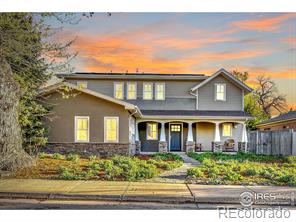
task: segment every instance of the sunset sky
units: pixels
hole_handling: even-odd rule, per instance
[[[77,57],[73,62],[76,71],[91,72],[136,72],[137,68],[141,73],[201,73],[209,75],[223,67],[228,70],[248,71],[250,75],[250,83],[259,74],[270,76],[278,85],[280,92],[287,95],[289,106],[296,108],[296,13],[113,13],[110,17],[105,13],[97,13],[90,19],[85,18],[77,24],[73,25],[67,24],[58,35],[58,39],[63,40],[78,37],[71,48],[79,53]]]

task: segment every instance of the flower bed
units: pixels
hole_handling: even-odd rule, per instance
[[[59,154],[50,154],[40,153],[36,166],[24,169],[16,173],[15,178],[39,178],[54,179],[77,180],[87,179],[96,180],[116,180],[135,181],[152,178],[156,176],[164,170],[170,170],[177,167],[182,166],[182,162],[178,160],[174,160],[162,158],[155,156],[148,156],[134,157],[118,156],[108,159],[99,159],[95,156],[92,156],[87,159],[83,158],[76,154],[70,154],[66,156]]]
[[[239,153],[235,155],[225,154],[202,153],[204,154],[189,153],[188,155],[193,158],[202,162],[201,166],[189,169],[187,173],[188,180],[195,183],[208,184],[232,184],[255,185],[268,185],[291,186],[296,186],[296,157],[279,157],[259,155],[251,154]]]

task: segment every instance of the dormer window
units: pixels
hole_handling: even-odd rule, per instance
[[[77,86],[81,89],[86,89],[87,87],[87,81],[77,81]]]
[[[222,83],[218,83],[216,84],[215,85],[215,100],[218,101],[226,101],[226,84]]]
[[[123,99],[124,97],[124,83],[122,82],[118,82],[114,83],[114,98],[119,99]]]

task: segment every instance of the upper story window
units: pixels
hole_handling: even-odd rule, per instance
[[[158,100],[165,100],[165,83],[155,83],[155,99]]]
[[[143,99],[146,100],[152,100],[153,98],[153,83],[143,83]]]
[[[117,99],[123,99],[124,97],[124,83],[122,82],[118,82],[114,83],[114,97]]]
[[[147,123],[147,140],[157,140],[158,138],[158,123]]]
[[[87,81],[77,81],[77,85],[80,89],[84,89],[87,88]]]
[[[104,142],[118,142],[119,140],[119,117],[104,117]]]
[[[226,101],[226,84],[222,83],[218,83],[216,84],[215,85],[215,100],[220,101]]]
[[[222,126],[222,134],[225,138],[226,137],[232,136],[232,124],[230,123],[224,123]]]
[[[89,117],[87,116],[75,116],[75,142],[89,142]]]
[[[136,99],[137,97],[137,83],[133,82],[128,82],[127,85],[127,99],[132,100],[132,99]]]

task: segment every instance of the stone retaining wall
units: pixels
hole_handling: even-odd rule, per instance
[[[97,155],[103,157],[108,157],[116,155],[129,155],[133,153],[131,149],[131,144],[127,143],[48,143],[43,149],[42,151],[49,153],[59,153],[64,154],[75,153],[84,156]]]

